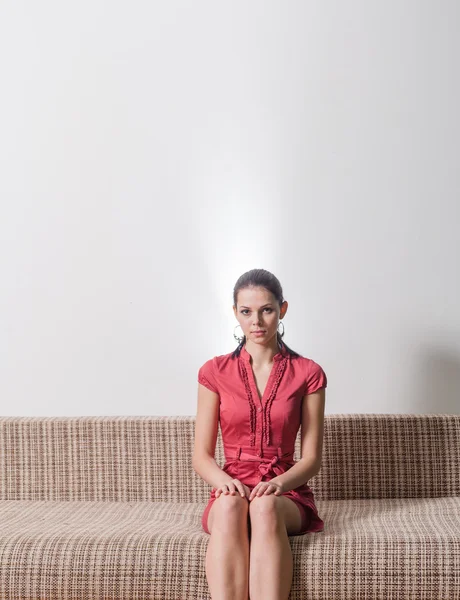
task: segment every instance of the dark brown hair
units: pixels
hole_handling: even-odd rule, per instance
[[[260,287],[264,288],[273,294],[280,307],[284,301],[282,289],[280,282],[271,272],[263,269],[253,269],[246,272],[239,277],[234,287],[233,296],[234,306],[237,307],[237,297],[240,290],[252,287]],[[278,346],[283,353],[288,354],[294,357],[300,356],[299,354],[287,346],[282,340],[281,334],[277,331],[277,338]],[[239,356],[242,348],[245,344],[247,337],[243,335],[243,339],[232,354],[232,359]]]

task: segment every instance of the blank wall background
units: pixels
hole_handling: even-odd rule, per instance
[[[453,1],[336,1],[168,2],[82,0],[78,2],[6,0],[0,4],[0,278],[0,391],[2,415],[26,416],[111,415],[195,415],[198,369],[206,359],[235,349],[232,291],[237,278],[250,268],[267,268],[279,278],[290,306],[284,321],[287,345],[320,363],[328,374],[326,413],[459,413],[460,359],[459,199],[460,79],[459,3]]]

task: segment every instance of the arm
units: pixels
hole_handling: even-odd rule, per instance
[[[213,487],[217,488],[232,480],[232,477],[223,471],[217,464],[214,457],[218,431],[219,399],[219,394],[199,383],[198,388],[197,413],[196,417],[195,428],[194,450],[192,460],[192,466],[196,473],[209,484]]]
[[[288,471],[272,479],[273,482],[282,484],[283,491],[289,491],[306,483],[320,471],[322,459],[323,433],[324,429],[325,395],[325,387],[303,397],[302,404],[301,439],[301,459],[294,464]]]

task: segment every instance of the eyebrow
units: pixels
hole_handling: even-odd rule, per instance
[[[271,303],[267,303],[269,304],[266,304],[260,307],[263,308],[267,306],[271,306]],[[241,304],[240,308],[251,308],[249,307],[242,305]]]

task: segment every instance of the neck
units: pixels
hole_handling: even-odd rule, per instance
[[[246,351],[250,354],[251,358],[251,362],[253,366],[262,367],[272,365],[274,356],[280,352],[280,349],[275,338],[274,342],[269,345],[265,346],[254,344],[249,340],[246,341],[245,346]]]

